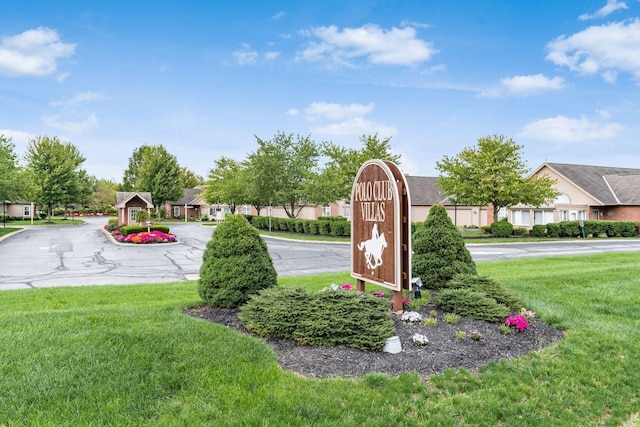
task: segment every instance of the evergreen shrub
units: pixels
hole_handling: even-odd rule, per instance
[[[537,224],[533,226],[531,232],[530,230],[530,235],[533,237],[544,237],[546,234],[546,226],[541,224]]]
[[[470,289],[474,291],[479,292],[493,299],[498,303],[506,306],[512,310],[518,310],[522,305],[519,299],[504,289],[502,285],[496,281],[486,276],[470,275],[457,275],[445,285],[446,288],[455,289]]]
[[[561,231],[560,225],[556,223],[548,223],[550,224],[546,224],[547,235],[550,237],[560,237]]]
[[[126,236],[130,234],[145,232],[149,230],[154,231],[160,231],[164,233],[169,233],[170,226],[166,225],[157,224],[153,224],[149,227],[142,225],[129,225],[120,227],[120,232],[121,230],[122,235]]]
[[[321,220],[317,220],[317,225],[318,233],[321,235],[325,236],[330,234],[330,228],[331,222],[329,221]]]
[[[276,286],[277,282],[277,275],[266,244],[257,231],[242,215],[227,215],[225,219],[216,229],[204,252],[198,285],[198,292],[201,298],[214,307],[235,308],[245,303],[253,295],[257,294],[260,290]]]
[[[388,338],[394,335],[395,329],[393,321],[388,311],[388,301],[368,294],[361,294],[351,291],[331,291],[312,292],[302,288],[293,288],[277,287],[261,291],[242,307],[239,316],[245,328],[255,336],[292,339],[303,345],[324,346],[346,346],[367,351],[380,351]]]
[[[493,299],[480,292],[467,288],[459,289],[444,289],[439,292],[435,299],[435,305],[445,311],[476,319],[494,322],[502,321],[512,313],[507,306],[498,303]]]
[[[508,222],[507,218],[504,218],[491,224],[491,233],[496,237],[502,237],[502,238],[511,236],[513,232],[513,225]]]
[[[412,277],[420,277],[427,288],[438,289],[457,274],[476,274],[476,266],[464,244],[463,238],[460,232],[453,224],[442,205],[432,206],[423,226],[417,226],[412,239],[413,252],[412,263]]]

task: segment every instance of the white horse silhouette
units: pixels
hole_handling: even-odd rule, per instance
[[[377,224],[375,224],[372,231],[372,238],[357,245],[359,250],[365,250],[364,254],[367,266],[371,270],[372,270],[382,265],[382,253],[388,245],[384,233],[378,235],[378,231]]]

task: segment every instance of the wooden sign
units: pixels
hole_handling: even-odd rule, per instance
[[[400,293],[402,289],[410,289],[411,271],[410,198],[405,178],[397,166],[393,162],[378,160],[369,160],[361,167],[354,182],[351,199],[352,215],[351,227],[352,277],[358,279],[358,288],[363,291],[365,281],[377,284]],[[394,302],[394,312],[398,308]]]

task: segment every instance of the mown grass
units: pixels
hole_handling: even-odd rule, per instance
[[[45,219],[34,219],[33,222],[29,219],[15,220],[11,220],[7,222],[7,225],[14,226],[37,225],[39,226],[58,225],[75,225],[84,224],[85,221],[77,217],[68,216],[68,218],[54,217],[49,220]]]
[[[2,237],[18,231],[22,229],[21,228],[13,227],[3,227],[5,228],[0,228],[0,237]]]
[[[307,379],[281,370],[271,349],[263,341],[235,333],[225,327],[181,314],[182,307],[199,304],[195,282],[149,285],[66,288],[5,291],[0,294],[0,425],[217,425],[411,426],[506,425],[554,426],[633,425],[640,411],[640,308],[640,252],[479,263],[479,273],[498,280],[544,320],[564,329],[567,335],[563,341],[521,358],[491,363],[475,374],[461,368],[423,379],[410,372],[395,378],[376,373],[360,379]],[[353,281],[348,274],[280,278],[283,286],[302,285],[315,289]]]

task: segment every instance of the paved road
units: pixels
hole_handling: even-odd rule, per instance
[[[213,229],[196,223],[171,225],[171,230],[179,236],[180,244],[150,245],[114,245],[100,229],[106,222],[104,218],[89,218],[86,224],[75,226],[33,227],[0,241],[0,290],[39,287],[150,283],[192,280],[197,278],[204,249],[211,236]],[[278,275],[299,275],[350,270],[350,248],[348,244],[314,243],[290,241],[266,238]],[[474,259],[480,261],[538,256],[605,252],[640,251],[640,240],[591,240],[536,244],[526,243],[479,245],[467,245]]]

